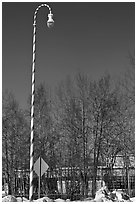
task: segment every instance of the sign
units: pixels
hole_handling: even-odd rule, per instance
[[[36,161],[34,165],[34,169],[36,173],[38,176],[42,176],[47,170],[49,167],[47,163],[40,157],[39,157],[37,161]]]

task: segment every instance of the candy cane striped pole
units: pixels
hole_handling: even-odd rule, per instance
[[[32,201],[33,199],[33,174],[34,164],[33,160],[34,152],[33,145],[34,147],[34,104],[35,88],[35,62],[36,54],[35,56],[36,52],[36,21],[38,10],[42,7],[47,7],[49,9],[50,13],[48,16],[49,18],[49,23],[53,23],[54,22],[52,18],[53,14],[51,12],[51,8],[46,4],[41,4],[35,11],[34,15],[33,24],[33,46],[32,63],[32,79],[31,84],[32,82],[31,99],[31,131],[30,148],[30,183],[29,196],[29,200]]]

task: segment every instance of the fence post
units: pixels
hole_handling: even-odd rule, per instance
[[[130,168],[127,169],[127,173],[128,185],[128,194],[130,197],[130,171],[129,173],[130,169]]]

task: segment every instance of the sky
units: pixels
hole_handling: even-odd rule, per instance
[[[36,47],[36,69],[35,76],[36,86],[42,82],[54,88],[61,80],[65,80],[66,76],[73,76],[80,71],[86,74],[93,79],[97,79],[107,72],[116,77],[123,75],[129,65],[129,52],[134,54],[135,48],[135,11],[134,2],[62,2],[50,2],[46,3],[51,7],[55,23],[54,27],[50,29],[46,26],[47,16],[49,12],[47,8],[43,7],[38,11],[37,20]],[[2,5],[2,91],[8,90],[12,92],[19,103],[21,108],[25,109],[28,102],[28,98],[31,93],[31,75],[32,53],[33,16],[35,9],[44,2],[3,2]]]

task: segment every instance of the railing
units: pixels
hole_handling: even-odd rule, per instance
[[[53,199],[60,198],[65,199],[70,198],[68,199],[74,200],[81,199],[83,195],[83,181],[81,175],[81,170],[78,168],[71,168],[65,167],[67,168],[59,168],[55,169],[52,171],[49,169],[46,174],[43,175],[41,179],[41,196],[46,195]],[[110,189],[120,189],[124,191],[125,191],[129,190],[130,194],[134,197],[135,187],[135,177],[133,168],[129,170],[128,182],[127,179],[126,175],[123,170],[124,169],[118,168],[114,170],[113,175],[110,183],[108,184]],[[15,172],[14,185],[14,194],[18,196],[23,196],[28,198],[29,194],[29,173],[30,172],[26,171]],[[92,173],[89,169],[86,179],[87,196],[92,196]],[[102,170],[98,169],[97,182],[96,180],[97,191],[102,185],[102,178],[107,170],[106,168],[102,168],[100,169]],[[36,200],[38,193],[38,178],[34,173],[34,183],[33,181],[34,189],[34,196]],[[130,171],[132,171],[132,173],[130,176]],[[4,179],[5,181],[6,183],[6,179]]]

